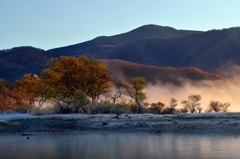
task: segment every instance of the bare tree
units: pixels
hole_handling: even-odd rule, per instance
[[[171,114],[173,114],[176,109],[176,108],[178,104],[176,99],[175,98],[171,98],[169,104],[169,106],[168,106]]]
[[[224,112],[227,112],[228,108],[230,105],[230,103],[224,103],[217,101],[210,101],[208,110],[206,111],[209,112],[222,112],[220,111]]]
[[[202,112],[198,110],[202,110],[200,106],[201,103],[199,101],[202,99],[200,95],[192,94],[189,96],[188,95],[188,100],[184,100],[180,103],[183,104],[183,108],[186,109],[191,113],[197,113],[197,109],[199,112]]]
[[[123,92],[123,88],[124,89],[120,84],[116,84],[118,85],[115,85],[114,89],[115,87],[115,91],[110,93],[110,98],[112,99],[113,103],[113,105],[115,105],[117,100],[118,99],[122,96]]]
[[[222,112],[227,112],[228,111],[228,107],[230,107],[230,103],[223,103],[222,108]]]

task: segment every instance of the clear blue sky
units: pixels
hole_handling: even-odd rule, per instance
[[[198,30],[206,31],[206,30],[226,28],[240,26],[240,0],[0,0],[0,49],[7,49],[19,46],[32,46],[48,50],[47,49],[74,44],[89,40],[102,35],[108,36],[123,33],[146,24],[153,24],[173,27],[177,29]]]

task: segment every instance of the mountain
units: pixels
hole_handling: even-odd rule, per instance
[[[44,55],[45,50],[40,49],[28,46],[24,47],[18,47],[10,49],[4,50],[0,50],[0,62],[10,63],[14,63],[22,65],[25,65],[23,66],[30,64],[43,60],[48,60],[48,57]]]
[[[177,30],[169,27],[164,27],[153,25],[146,25],[126,33],[108,37],[100,37],[83,43],[49,50],[46,52],[46,56],[75,55],[73,56],[82,55],[86,55],[89,57],[93,57],[101,59],[118,59],[143,64],[161,66],[184,67],[194,66],[208,72],[221,73],[218,69],[227,65],[240,65],[240,28],[233,28],[218,30],[212,30],[204,32],[194,31]]]
[[[0,50],[0,78],[4,78],[5,79],[9,82],[13,82],[17,79],[20,79],[23,75],[24,74],[31,73],[35,73],[40,74],[41,70],[47,67],[47,63],[49,59],[48,57],[44,55],[45,51],[45,50],[40,49],[32,47],[18,47],[14,48],[5,50]]]
[[[121,46],[119,47],[124,46],[129,43],[144,39],[152,38],[154,37],[166,39],[170,38],[174,38],[195,34],[202,33],[198,31],[177,30],[173,28],[169,27],[165,27],[156,25],[145,25],[141,27],[140,27],[129,32],[117,35],[106,37],[108,36],[104,36],[98,37],[92,40],[78,44],[53,49],[49,50],[47,56],[51,57],[54,56],[54,57],[62,55],[73,55],[75,56],[80,54],[84,54],[90,56],[96,57],[97,58],[101,57],[101,54],[108,51],[113,49],[116,47]]]

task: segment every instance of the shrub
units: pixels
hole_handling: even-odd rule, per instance
[[[30,112],[33,107],[31,104],[27,103],[23,104],[25,105],[19,106],[16,108],[15,109],[16,112],[21,113],[26,113]]]
[[[108,102],[104,102],[102,103],[98,103],[98,105],[93,107],[92,109],[92,113],[94,114],[98,113],[105,114],[112,113],[113,111],[113,104],[112,104]]]
[[[31,111],[32,114],[37,115],[53,114],[57,113],[56,112],[54,107],[43,107],[39,108],[37,107],[33,107]]]
[[[0,126],[4,126],[8,125],[8,122],[4,120],[0,120]]]

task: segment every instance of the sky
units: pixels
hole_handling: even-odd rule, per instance
[[[127,32],[143,25],[152,24],[164,26],[169,26],[178,29],[208,31],[206,30],[227,28],[240,26],[240,0],[150,0],[0,0],[0,50],[21,46],[31,46],[47,50],[53,48],[75,44],[93,39],[99,36],[110,36]]]

